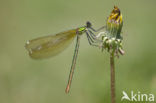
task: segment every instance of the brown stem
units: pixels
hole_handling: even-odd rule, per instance
[[[111,103],[115,103],[116,102],[115,97],[115,71],[114,58],[114,53],[113,51],[110,55],[110,67],[111,71],[110,69],[111,75]]]

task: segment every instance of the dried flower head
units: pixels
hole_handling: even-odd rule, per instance
[[[102,46],[102,50],[107,49],[109,53],[110,51],[111,53],[114,52],[118,57],[118,52],[123,55],[124,53],[124,51],[122,49],[122,41],[121,32],[123,24],[123,20],[122,15],[120,9],[116,6],[114,6],[114,8],[111,13],[107,20],[106,26],[106,30],[107,31],[100,33],[105,35],[102,35],[102,39],[103,43]]]

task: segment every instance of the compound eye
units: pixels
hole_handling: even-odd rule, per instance
[[[87,20],[86,24],[88,28],[92,26],[92,24],[88,21]]]

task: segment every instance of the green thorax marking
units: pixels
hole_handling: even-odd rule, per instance
[[[77,29],[77,34],[81,35],[86,31],[86,27],[81,27]]]

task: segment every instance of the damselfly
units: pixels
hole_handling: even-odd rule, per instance
[[[25,46],[28,51],[31,58],[36,59],[42,59],[54,56],[63,51],[73,40],[76,36],[76,44],[73,58],[70,72],[67,86],[65,91],[68,93],[70,89],[71,83],[72,80],[75,67],[80,43],[80,36],[85,33],[88,39],[89,44],[93,46],[98,46],[98,43],[101,42],[101,41],[97,39],[95,34],[93,32],[99,31],[100,30],[104,28],[104,27],[99,28],[101,29],[96,30],[93,28],[90,22],[87,22],[85,26],[74,29],[59,33],[55,35],[46,36],[44,37],[40,37],[36,39],[30,40],[27,42]]]

